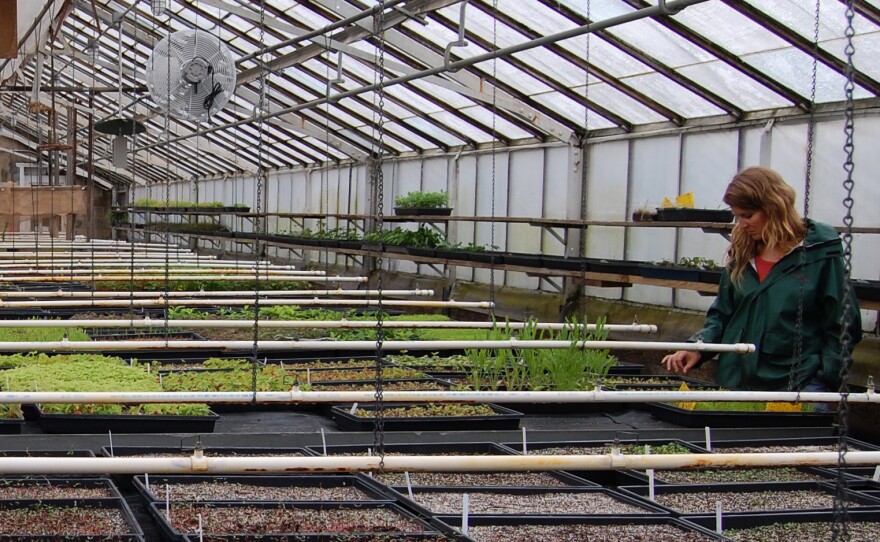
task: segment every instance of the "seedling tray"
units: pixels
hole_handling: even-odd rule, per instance
[[[22,431],[22,427],[25,422],[25,418],[23,417],[21,418],[6,418],[0,419],[0,434],[20,434]]]
[[[123,499],[102,499],[28,501],[0,500],[0,513],[16,510],[39,508],[44,510],[48,508],[63,508],[116,510],[120,513],[129,533],[115,535],[109,534],[78,535],[55,532],[48,532],[25,535],[9,535],[3,533],[3,524],[0,522],[0,539],[11,542],[45,542],[49,541],[80,542],[93,542],[97,541],[118,542],[144,542],[143,532],[135,520],[131,511]],[[30,519],[28,525],[33,525]]]
[[[665,515],[669,513],[664,509],[644,500],[603,488],[591,487],[548,488],[532,487],[506,487],[500,488],[480,487],[419,486],[413,488],[413,499],[409,499],[407,487],[394,486],[392,495],[422,516],[435,516],[448,515],[455,512],[430,509],[419,502],[420,497],[427,493],[449,493],[473,495],[483,493],[510,495],[515,498],[533,496],[540,500],[549,494],[564,494],[568,503],[573,503],[581,499],[602,499],[608,502],[612,501],[628,507],[634,507],[643,511],[609,512],[618,515]],[[554,515],[571,516],[580,515],[585,516],[606,515],[599,512],[584,514],[571,513],[568,508],[562,508],[556,513],[529,512],[525,510],[502,513],[482,513],[472,510],[468,514],[473,517],[484,515],[494,516],[509,515],[532,517]]]
[[[684,208],[657,208],[656,221],[663,221],[686,222],[705,222],[728,223],[733,220],[733,215],[732,211],[724,209],[706,209]]]
[[[386,431],[445,431],[454,430],[458,431],[501,430],[517,429],[524,414],[501,406],[489,404],[487,405],[497,414],[491,415],[457,416],[435,416],[415,418],[396,417],[384,417],[384,427]],[[375,423],[372,417],[359,417],[350,413],[351,406],[332,406],[331,411],[331,417],[343,431],[372,431]],[[358,407],[365,410],[373,410],[375,406],[366,404]],[[394,405],[398,407],[405,407],[414,405]]]
[[[658,485],[654,487],[655,496],[680,493],[691,495],[703,493],[750,493],[773,492],[795,493],[801,491],[816,491],[824,493],[833,498],[836,490],[833,484],[822,482],[764,482],[741,484],[732,483],[710,484],[672,484]],[[849,490],[843,490],[850,507],[864,506],[876,509],[880,504],[880,500]],[[618,489],[624,493],[647,500],[649,495],[649,486],[622,486]],[[672,508],[655,501],[655,505],[678,517],[710,514],[693,513]],[[773,509],[759,511],[769,513],[783,513],[800,511],[789,509]],[[806,510],[826,510],[822,508],[811,508]],[[732,512],[731,514],[746,512]]]
[[[439,535],[443,524],[430,525],[397,505],[389,503],[355,503],[319,502],[297,503],[295,507],[287,503],[222,502],[204,503],[178,503],[171,506],[172,523],[165,517],[165,503],[152,502],[148,506],[148,510],[155,519],[164,537],[169,540],[180,541],[185,535],[198,540],[197,523],[190,518],[185,528],[178,527],[183,507],[192,510],[191,514],[202,513],[204,517],[203,527],[206,538],[217,535],[232,536],[239,540],[257,541],[280,540],[312,541],[327,541],[350,537],[356,541],[360,535],[366,540],[385,537],[392,540],[412,536]],[[238,514],[253,516],[256,511],[267,511],[280,526],[284,520],[299,530],[286,529],[275,532],[271,526],[259,525],[260,532],[212,532],[212,514]],[[335,512],[342,514],[347,510],[355,510],[364,514],[360,525],[352,525],[352,529],[343,529],[328,531],[318,525],[311,529],[305,522],[313,520],[316,524],[334,522],[332,518]],[[317,511],[321,514],[313,519],[308,517],[309,511]],[[389,524],[383,523],[382,513],[386,515]]]
[[[491,442],[473,442],[453,443],[440,442],[436,443],[390,443],[383,445],[386,453],[414,455],[500,455],[509,453],[506,448]],[[330,445],[326,447],[328,456],[346,454],[367,455],[368,451],[372,455],[376,455],[369,445],[344,444],[346,445]],[[310,446],[305,448],[314,455],[324,456],[324,448],[320,446]]]
[[[261,488],[268,492],[273,488],[351,488],[357,490],[358,498],[346,499],[333,499],[332,502],[349,501],[362,503],[384,501],[390,501],[385,487],[368,477],[361,477],[344,474],[334,475],[293,474],[282,476],[256,475],[218,476],[199,475],[195,476],[149,476],[150,489],[146,485],[146,478],[142,475],[135,476],[132,483],[146,502],[165,502],[165,493],[155,494],[153,488],[157,485],[192,485],[208,483],[231,484]],[[197,499],[182,499],[172,491],[169,498],[175,502],[186,500],[221,502],[242,502],[242,498],[209,498],[212,496],[204,496]],[[300,501],[307,502],[315,500],[298,497],[289,499],[275,499],[262,497],[248,500],[271,501]]]
[[[535,527],[547,527],[547,533],[539,538],[527,537],[523,534],[512,532],[509,540],[519,542],[545,542],[556,539],[551,529],[561,526],[583,526],[591,531],[582,533],[583,541],[632,540],[641,535],[643,540],[651,540],[643,537],[651,535],[621,532],[621,529],[656,528],[670,529],[676,533],[699,533],[705,541],[726,540],[719,535],[701,526],[666,516],[627,516],[623,515],[607,516],[544,516],[538,517],[492,516],[487,515],[470,518],[468,523],[470,527],[487,526],[517,526],[528,527],[533,534]],[[461,516],[444,516],[437,517],[449,527],[457,530],[461,529]],[[463,536],[462,541],[475,542],[474,538]]]
[[[214,413],[204,416],[150,415],[103,415],[81,414],[46,414],[41,411],[39,419],[42,429],[47,433],[70,434],[87,434],[106,433],[110,431],[117,433],[212,433],[219,416]]]
[[[0,478],[0,494],[7,496],[1,500],[24,501],[73,500],[122,499],[122,496],[117,488],[109,478],[83,477],[66,478],[62,477],[23,477],[14,476]],[[42,494],[37,498],[25,497],[23,490],[21,495],[13,496],[16,492],[15,488],[19,488],[39,490],[49,488],[55,488],[93,490],[101,490],[102,496],[87,496],[65,497],[58,499]]]
[[[771,513],[749,512],[722,514],[722,526],[724,531],[731,530],[747,529],[779,523],[791,523],[804,524],[800,531],[799,541],[807,542],[819,539],[808,536],[811,531],[809,524],[831,524],[834,520],[834,511],[801,511],[793,512],[789,511],[784,513]],[[874,524],[875,528],[880,519],[880,510],[863,510],[849,509],[847,513],[849,522],[864,522]],[[682,521],[715,531],[716,526],[716,515],[701,515],[699,516],[685,516]],[[831,538],[820,538],[824,541]]]
[[[718,428],[757,427],[830,427],[837,413],[830,412],[780,412],[708,411],[690,410],[663,403],[645,403],[645,409],[658,419],[691,428],[713,427]]]

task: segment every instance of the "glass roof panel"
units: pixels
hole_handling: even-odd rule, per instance
[[[508,139],[522,139],[531,137],[530,133],[521,129],[515,125],[509,122],[502,117],[497,116],[494,118],[495,130],[502,136]],[[461,109],[460,112],[479,121],[487,127],[491,127],[493,123],[493,114],[491,110],[480,106],[474,106]],[[491,137],[480,142],[491,141]]]
[[[482,142],[487,141],[489,136],[479,128],[469,123],[463,121],[449,112],[441,111],[430,115],[430,118],[435,119],[438,123],[448,125],[466,137],[478,142]]]
[[[456,146],[463,145],[465,142],[457,137],[452,133],[444,129],[442,125],[430,121],[419,117],[412,117],[406,120],[410,125],[433,137],[449,146]]]
[[[691,117],[702,117],[723,114],[724,110],[705,100],[685,87],[658,73],[651,73],[627,78],[626,82],[635,89],[686,118]]]
[[[578,126],[583,126],[585,111],[582,103],[573,100],[556,92],[550,92],[533,96],[533,99],[547,107],[556,111],[571,122]],[[602,118],[596,113],[591,111],[589,117],[589,129],[609,128],[616,126],[606,119]]]
[[[684,67],[678,70],[683,75],[693,80],[708,90],[746,111],[750,111],[784,107],[793,105],[790,101],[750,78],[744,77],[742,72],[721,61],[716,61]]]
[[[425,80],[416,80],[409,84],[428,94],[436,96],[441,102],[446,104],[450,107],[457,109],[462,107],[466,107],[474,104],[474,100],[457,92],[448,89]]]

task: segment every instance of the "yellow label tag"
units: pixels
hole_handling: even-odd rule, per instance
[[[694,410],[696,407],[696,401],[682,401],[678,403],[678,407],[683,409],[690,410]],[[681,382],[680,386],[678,391],[691,391],[686,382]]]
[[[801,412],[803,409],[803,403],[772,402],[768,402],[765,409],[768,412]]]
[[[666,198],[665,196],[660,205],[663,208],[672,208],[675,206],[671,200],[667,197]]]
[[[676,207],[685,208],[693,208],[695,205],[694,197],[692,191],[684,194],[680,195],[676,198]]]

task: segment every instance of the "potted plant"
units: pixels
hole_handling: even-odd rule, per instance
[[[400,215],[423,216],[449,216],[453,210],[449,206],[449,198],[447,193],[442,191],[436,192],[422,192],[414,191],[395,198],[395,214]]]

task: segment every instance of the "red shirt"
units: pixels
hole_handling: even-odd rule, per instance
[[[767,261],[759,257],[755,257],[755,264],[760,283],[764,280],[776,262]]]

